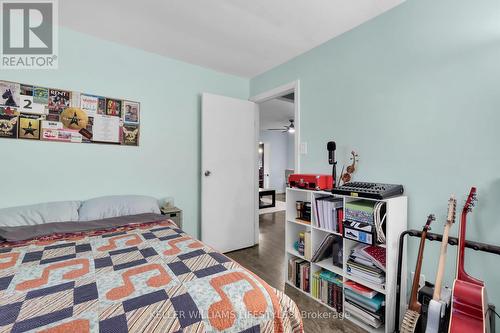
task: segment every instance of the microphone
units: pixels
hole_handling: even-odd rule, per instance
[[[335,164],[335,157],[336,143],[333,141],[331,141],[327,143],[328,157],[330,166]]]
[[[333,180],[332,185],[332,189],[336,187],[336,176],[337,178],[336,170],[336,166],[337,162],[335,161],[335,157],[336,143],[333,141],[331,141],[327,143],[328,156],[329,164],[332,165],[332,176]]]

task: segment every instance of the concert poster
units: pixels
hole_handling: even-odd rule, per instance
[[[19,107],[20,103],[20,84],[12,82],[4,81],[0,81],[0,105],[12,107]]]
[[[42,115],[48,113],[47,104],[41,104],[35,102],[34,94],[35,90],[34,91],[34,86],[21,84],[20,93],[20,106],[19,108],[20,112],[25,113],[35,114]]]
[[[0,115],[0,138],[17,138],[18,118],[18,116],[14,115]]]
[[[33,89],[33,102],[39,104],[48,105],[49,99],[49,90],[48,88],[40,87],[35,86]]]
[[[139,127],[136,125],[131,125],[125,124],[122,128],[123,133],[122,136],[122,144],[132,146],[138,146],[139,144]]]
[[[124,119],[125,123],[138,123],[139,121],[139,103],[127,101],[124,101],[124,109],[123,107],[124,113]]]
[[[18,138],[23,139],[27,139],[40,140],[40,117],[32,115],[21,114],[19,117],[19,127]]]
[[[121,117],[121,108],[122,102],[121,100],[111,99],[106,99],[106,115],[110,116],[114,116]]]
[[[69,91],[50,89],[49,92],[49,113],[52,114],[59,114],[65,109],[69,107],[70,107],[71,99],[71,94]]]

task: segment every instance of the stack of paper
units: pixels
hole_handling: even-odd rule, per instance
[[[375,247],[361,244],[357,244],[352,250],[347,263],[347,270],[348,274],[356,277],[364,281],[374,284],[383,288],[385,284],[385,248]]]

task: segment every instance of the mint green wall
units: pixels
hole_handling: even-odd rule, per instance
[[[251,80],[251,96],[300,78],[301,118],[301,140],[308,143],[308,154],[301,157],[303,172],[329,172],[325,143],[333,138],[337,141],[338,155],[346,160],[351,149],[355,149],[360,155],[359,169],[354,179],[404,184],[409,198],[409,226],[421,229],[428,213],[435,213],[439,217],[432,231],[442,232],[448,196],[456,192],[461,205],[470,185],[477,185],[479,190],[479,203],[471,218],[468,228],[468,239],[500,244],[500,157],[498,145],[500,140],[500,2],[496,0],[468,1],[444,0],[409,0],[400,6],[361,26]],[[500,306],[500,256],[488,255],[471,255],[467,254],[466,265],[471,274],[485,280],[489,291],[490,299]],[[423,272],[429,281],[434,281],[438,250],[438,244],[427,247]],[[455,246],[449,252],[447,269],[450,277],[455,266]],[[409,253],[409,258],[416,258],[417,241],[412,241]],[[414,267],[414,259],[408,262]],[[453,234],[459,229],[456,224]]]
[[[104,41],[65,29],[60,29],[59,69],[51,71],[0,71],[0,79],[9,80],[141,101],[141,144],[139,148],[101,145],[72,144],[0,139],[1,166],[0,207],[28,204],[52,200],[83,199],[101,195],[116,194],[145,194],[157,197],[174,196],[176,204],[184,210],[184,229],[194,235],[198,234],[199,209],[200,127],[200,93],[207,92],[248,99],[248,80],[220,73],[135,49]]]

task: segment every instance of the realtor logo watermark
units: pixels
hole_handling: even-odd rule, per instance
[[[0,1],[1,11],[1,55],[0,68],[5,69],[56,69],[58,66],[58,25],[57,4],[57,0],[33,0],[31,1]]]

